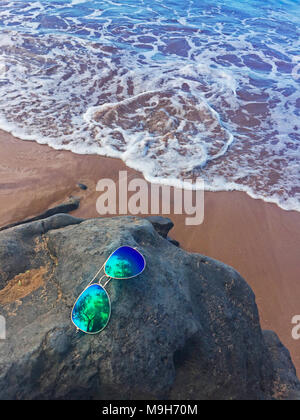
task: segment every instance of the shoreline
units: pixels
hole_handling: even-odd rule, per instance
[[[300,314],[300,267],[299,260],[300,238],[300,212],[282,210],[275,204],[252,198],[244,192],[233,191],[225,192],[205,192],[205,207],[204,224],[197,226],[184,226],[185,215],[168,215],[175,225],[171,232],[171,237],[177,240],[185,250],[200,253],[224,262],[239,271],[255,293],[260,315],[262,328],[274,330],[291,353],[295,366],[300,377],[300,342],[292,339],[292,316]],[[118,179],[118,171],[126,170],[129,176],[142,178],[141,174],[129,168],[121,160],[94,155],[77,155],[67,151],[58,151],[31,141],[22,141],[5,132],[0,129],[0,226],[32,217],[64,201],[70,196],[81,198],[80,208],[71,214],[82,218],[99,217],[96,211],[96,201],[100,194],[95,188],[99,179],[104,178]],[[87,185],[88,189],[84,191],[77,186],[78,182]]]

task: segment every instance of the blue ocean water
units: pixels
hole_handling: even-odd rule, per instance
[[[300,0],[214,0],[143,0],[103,1],[65,0],[18,1],[0,2],[0,127],[21,138],[48,144],[57,149],[65,149],[84,154],[94,153],[120,158],[129,166],[141,171],[149,181],[178,185],[185,179],[204,178],[207,190],[243,190],[252,196],[276,203],[284,209],[300,210],[300,94]]]

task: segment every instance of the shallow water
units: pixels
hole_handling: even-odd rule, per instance
[[[300,136],[299,132],[300,84],[300,1],[192,1],[151,0],[99,1],[54,1],[1,1],[0,6],[0,127],[25,140],[32,139],[59,149],[65,149],[84,154],[94,153],[121,158],[129,166],[142,172],[149,181],[178,185],[182,179],[203,177],[209,190],[238,189],[265,200],[275,202],[283,208],[300,210]]]

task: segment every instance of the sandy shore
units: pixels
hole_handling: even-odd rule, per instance
[[[185,216],[171,215],[171,219],[176,223],[170,235],[179,241],[184,249],[205,254],[229,264],[239,271],[254,290],[260,313],[262,328],[273,329],[290,351],[300,377],[300,341],[293,340],[291,334],[292,327],[291,320],[294,315],[300,315],[300,266],[299,261],[300,239],[300,213],[283,211],[275,205],[265,203],[261,200],[253,200],[244,193],[236,192],[205,193],[205,214],[204,223],[196,227],[186,227],[184,221]],[[82,198],[80,207],[73,215],[83,217],[97,217],[96,201],[100,193],[96,191],[96,183],[103,178],[117,179],[120,170],[128,170],[129,178],[141,175],[125,167],[121,161],[97,156],[83,156],[63,151],[56,151],[48,147],[31,142],[23,142],[0,130],[0,227],[35,215],[58,203],[64,202],[70,195]],[[77,187],[78,182],[88,185],[88,190],[84,191]]]

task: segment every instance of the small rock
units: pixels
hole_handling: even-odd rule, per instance
[[[146,217],[146,218],[153,226],[157,233],[161,235],[162,237],[167,238],[168,232],[172,229],[174,225],[171,219],[160,216],[148,216],[150,217]]]
[[[22,225],[49,218],[55,215],[68,213],[78,209],[80,204],[80,199],[76,197],[71,196],[67,202],[60,204],[55,207],[51,208],[47,210],[43,213],[32,218],[28,219],[15,223],[7,225],[3,227],[0,227],[0,231],[6,230],[15,227]]]
[[[77,184],[77,185],[80,189],[85,191],[86,190],[89,188],[84,184],[80,183]]]

